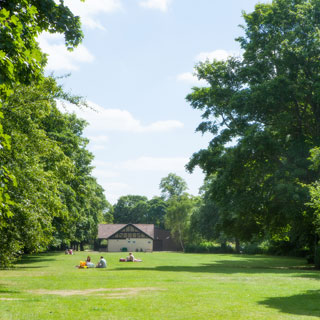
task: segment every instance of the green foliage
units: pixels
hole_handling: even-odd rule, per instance
[[[187,185],[185,181],[180,177],[173,173],[169,173],[167,177],[162,178],[159,187],[161,191],[162,197],[166,200],[167,200],[174,196],[179,196],[183,194],[187,189]]]
[[[180,245],[184,249],[185,245],[188,240],[189,236],[190,219],[195,208],[198,202],[198,198],[190,196],[188,194],[184,194],[179,196],[172,196],[168,201],[168,206],[166,212],[165,221],[165,225],[167,229],[171,231],[171,233],[175,239]]]
[[[80,26],[80,18],[73,15],[69,8],[61,1],[57,5],[54,0],[46,0],[38,1],[26,0],[22,1],[16,0],[6,0],[1,1],[0,16],[0,37],[1,41],[0,60],[0,93],[1,97],[5,96],[12,91],[12,86],[16,85],[20,83],[27,84],[42,78],[42,72],[45,61],[37,43],[36,38],[41,32],[46,31],[53,33],[64,33],[66,46],[71,49],[79,44],[83,37]]]
[[[19,197],[25,197],[22,191],[23,186],[28,189],[30,181],[38,180],[37,173],[43,169],[38,164],[38,158],[31,160],[26,157],[25,149],[21,146],[16,150],[10,147],[12,139],[15,146],[23,143],[24,135],[30,133],[32,129],[29,119],[26,124],[22,123],[22,130],[18,132],[13,130],[6,118],[8,114],[1,109],[8,107],[8,97],[14,93],[20,84],[28,85],[36,83],[43,79],[43,70],[46,60],[39,48],[36,38],[42,31],[64,33],[66,45],[71,49],[79,44],[83,36],[80,27],[79,17],[75,17],[62,1],[57,5],[54,0],[35,1],[31,0],[2,0],[0,8],[0,233],[6,235],[1,238],[5,239],[10,234],[16,233],[15,228],[9,229],[14,226],[14,213],[24,215],[26,209],[31,215],[29,222],[34,221],[29,225],[25,224],[25,239],[17,237],[12,243],[1,246],[1,263],[6,264],[18,251],[22,242],[26,243],[30,240],[31,247],[38,247],[39,239],[33,236],[29,237],[30,230],[41,229],[41,224],[46,225],[46,219],[37,219],[37,207],[32,207],[31,202],[24,206]],[[26,169],[35,166],[35,170],[26,171],[26,178],[22,177],[24,169],[16,170],[15,174],[11,171],[9,155],[17,156],[16,160],[22,164],[26,158]],[[38,184],[49,189],[48,198],[56,192],[51,189],[52,184],[40,179]],[[31,194],[35,190],[34,198],[42,192],[36,188],[25,192]],[[21,187],[16,195],[13,191],[16,185],[18,179]],[[49,200],[53,206],[51,210],[56,206],[56,197]],[[44,138],[37,129],[33,137]],[[51,180],[51,172],[47,172],[47,181]],[[45,241],[46,234],[38,236]],[[15,114],[18,120],[22,119],[21,115]],[[40,142],[36,140],[36,146],[41,147]],[[15,136],[10,136],[11,131]],[[21,179],[15,175],[21,175]],[[16,154],[21,151],[21,155]]]
[[[152,223],[156,226],[163,229],[165,228],[165,217],[168,204],[167,203],[162,197],[153,197],[152,199],[148,201],[148,208],[147,217],[145,223]]]
[[[147,197],[135,195],[127,195],[119,198],[117,202],[113,207],[112,212],[114,220],[114,223],[140,223],[153,224],[158,227],[164,228],[164,221],[167,207],[167,203],[160,197],[154,197],[150,200],[147,199]]]
[[[187,244],[185,247],[184,252],[189,253],[234,253],[234,252],[233,248],[229,245],[217,245],[216,243],[212,242],[202,242],[198,244]]]
[[[144,196],[134,195],[121,196],[114,206],[113,210],[114,222],[117,223],[145,223],[145,219],[147,215],[148,207],[148,198]]]
[[[92,168],[91,163],[93,156],[86,148],[88,140],[81,135],[87,122],[77,119],[75,115],[62,114],[56,107],[56,99],[62,98],[75,103],[80,100],[76,97],[68,97],[52,78],[44,78],[40,84],[34,84],[27,86],[16,86],[14,92],[3,105],[2,109],[6,120],[3,127],[5,133],[11,136],[11,149],[4,154],[3,163],[10,171],[15,178],[15,184],[7,185],[7,191],[11,199],[10,208],[12,215],[0,215],[2,241],[9,241],[7,245],[1,246],[1,265],[5,264],[23,252],[38,252],[47,248],[68,245],[72,242],[83,244],[96,237],[98,224],[104,219],[103,215],[108,205],[102,189],[91,175]]]
[[[244,13],[245,24],[243,28],[246,35],[237,39],[244,51],[243,58],[233,57],[224,62],[218,61],[199,63],[196,67],[198,78],[207,81],[208,87],[196,88],[187,97],[193,108],[201,110],[203,121],[196,130],[203,133],[208,132],[214,135],[208,147],[194,154],[187,167],[191,172],[195,166],[200,166],[209,177],[214,176],[207,190],[207,197],[218,210],[213,211],[221,230],[227,234],[243,241],[249,241],[255,236],[262,238],[266,237],[280,241],[289,241],[297,247],[313,247],[315,234],[314,217],[312,210],[304,205],[309,201],[309,191],[304,185],[319,179],[319,172],[314,173],[310,171],[309,149],[320,144],[319,97],[320,45],[319,26],[320,2],[303,0],[276,0],[271,3],[256,5],[255,10],[249,14]]]

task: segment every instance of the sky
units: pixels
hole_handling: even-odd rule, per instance
[[[194,66],[200,61],[216,59],[225,59],[230,55],[241,55],[240,45],[234,40],[244,32],[239,26],[244,23],[242,11],[251,12],[258,0],[86,0],[84,4],[78,0],[64,0],[74,14],[80,16],[85,37],[83,43],[71,53],[65,49],[63,35],[43,33],[38,39],[41,47],[48,55],[47,73],[57,76],[71,74],[61,81],[66,91],[84,96],[92,108],[83,110],[67,105],[64,112],[75,112],[79,117],[87,120],[88,125],[83,134],[91,140],[87,148],[95,155],[93,175],[104,189],[107,200],[114,205],[120,196],[131,194],[147,196],[150,200],[153,196],[160,195],[159,184],[162,178],[172,172],[182,177],[187,183],[189,193],[197,195],[205,177],[199,168],[191,174],[184,169],[193,153],[205,148],[213,137],[208,134],[203,135],[194,131],[201,121],[201,112],[192,108],[185,98],[192,91],[192,87],[205,85],[194,76]]]

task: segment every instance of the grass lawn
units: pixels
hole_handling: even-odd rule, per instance
[[[73,256],[67,256],[62,253],[51,253],[27,256],[13,270],[0,270],[0,320],[47,319],[153,319],[310,319],[318,319],[320,315],[320,271],[304,269],[305,261],[301,259],[280,257],[210,254],[192,254],[157,252],[151,253],[136,253],[136,257],[144,260],[140,263],[119,263],[119,258],[126,255],[122,253],[103,253],[108,263],[108,269],[76,269],[75,265],[86,258],[87,253],[77,253]],[[90,252],[93,262],[97,262],[100,255],[98,252]]]

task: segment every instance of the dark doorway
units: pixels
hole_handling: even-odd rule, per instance
[[[156,251],[162,251],[163,249],[163,241],[161,240],[154,240],[153,243],[153,250]]]

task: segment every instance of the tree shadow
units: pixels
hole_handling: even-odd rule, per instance
[[[25,269],[37,269],[46,268],[50,266],[44,265],[40,266],[17,266],[13,269],[10,270]]]
[[[320,290],[310,290],[305,293],[295,295],[287,297],[272,297],[258,303],[265,306],[270,308],[277,309],[281,312],[289,314],[320,317]]]
[[[142,265],[132,265],[120,266],[111,270],[131,271],[134,270],[152,271],[175,272],[206,273],[216,273],[233,274],[237,273],[252,274],[266,273],[281,274],[293,274],[296,276],[310,278],[320,279],[320,273],[319,273],[311,267],[307,267],[306,265],[298,264],[295,259],[283,258],[284,259],[279,258],[273,259],[269,257],[261,256],[256,257],[244,257],[240,259],[232,260],[218,260],[211,263],[201,264],[190,266],[179,266],[173,265],[149,267],[145,267]]]
[[[52,253],[44,253],[33,255],[25,255],[14,265],[18,268],[24,268],[19,265],[23,265],[37,263],[42,262],[55,261],[56,259],[55,257],[59,255],[59,253],[54,253],[54,252]]]
[[[16,294],[21,292],[19,291],[15,290],[11,290],[4,288],[6,287],[2,288],[1,287],[0,285],[0,294]]]

